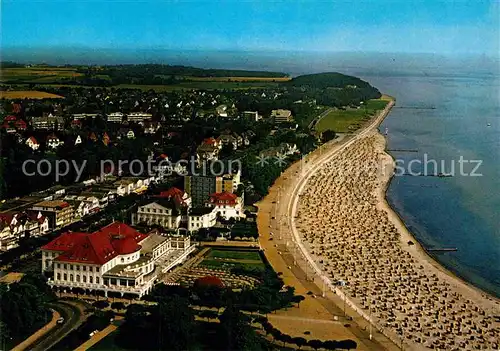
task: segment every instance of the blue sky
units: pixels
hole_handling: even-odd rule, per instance
[[[499,1],[436,0],[358,1],[353,0],[333,1],[181,1],[47,0],[41,1],[3,0],[1,32],[3,47],[50,47],[135,48],[250,50],[345,51],[383,52],[474,53],[492,55],[498,55],[499,47],[500,8]]]

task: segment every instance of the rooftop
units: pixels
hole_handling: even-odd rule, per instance
[[[131,253],[141,249],[139,245],[148,235],[139,232],[127,225],[119,222],[115,222],[93,233],[71,232],[66,232],[46,245],[41,250],[60,251],[63,253],[55,259],[58,261],[65,262],[76,262],[102,265],[118,255]]]

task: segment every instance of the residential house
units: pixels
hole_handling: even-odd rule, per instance
[[[222,144],[217,139],[213,138],[207,138],[203,140],[202,145],[199,145],[196,151],[197,161],[199,162],[213,160],[217,160],[221,147],[222,149]]]
[[[260,157],[266,157],[270,158],[274,157],[280,159],[284,161],[288,156],[295,154],[300,153],[300,151],[295,144],[283,143],[276,147],[272,147],[262,151],[260,154]]]
[[[258,111],[243,111],[242,113],[242,117],[251,121],[257,122],[258,121],[262,119],[262,115],[261,117],[258,113]]]
[[[20,238],[27,237],[35,237],[46,234],[49,230],[48,218],[42,216],[41,213],[25,212],[7,212],[0,214],[0,251],[8,250],[17,247]]]
[[[98,114],[94,113],[76,113],[78,114],[73,114],[72,116],[74,120],[79,120],[83,119],[92,118],[92,119],[96,118]]]
[[[76,119],[74,119],[71,123],[71,128],[78,129],[80,129],[82,126],[82,124],[80,120]]]
[[[228,145],[232,147],[233,150],[235,150],[243,144],[243,138],[237,134],[235,133],[225,133],[220,135],[217,139],[217,141],[224,146],[224,145]]]
[[[27,125],[25,121],[21,119],[17,119],[17,117],[15,116],[10,115],[5,117],[2,125],[1,128],[6,130],[6,132],[10,134],[13,133],[19,132],[23,132],[27,129]]]
[[[100,211],[100,201],[98,197],[94,196],[88,196],[79,194],[81,195],[68,195],[64,197],[64,200],[71,204],[75,210],[75,218],[81,218],[88,215]]]
[[[226,219],[245,217],[242,209],[243,205],[242,206],[243,201],[236,194],[228,192],[212,193],[207,202],[207,206],[213,207],[217,210],[217,215],[222,217]]]
[[[107,120],[108,122],[117,123],[122,123],[122,122],[124,118],[124,114],[120,112],[114,112],[107,115]]]
[[[201,207],[193,208],[188,211],[187,229],[189,232],[193,232],[197,231],[202,228],[209,228],[215,226],[217,219],[217,210],[213,207],[203,206],[205,207]]]
[[[153,196],[153,197],[157,198],[161,198],[175,201],[179,207],[190,207],[191,205],[191,199],[189,195],[185,192],[175,187],[173,187],[165,191],[159,192],[161,193]]]
[[[151,120],[152,118],[152,114],[140,112],[132,112],[127,115],[127,121],[132,122],[143,122],[147,120]]]
[[[64,141],[62,141],[53,133],[49,135],[46,140],[47,146],[52,149],[55,149],[64,144]]]
[[[21,119],[15,122],[15,127],[17,131],[25,131],[27,129],[27,125],[25,121]]]
[[[48,217],[49,221],[49,225],[51,229],[63,227],[70,224],[74,221],[74,210],[72,206],[68,203],[64,201],[60,200],[47,200],[36,203],[32,206],[31,210],[36,212],[40,212],[43,216]]]
[[[222,117],[228,117],[227,106],[228,105],[219,105],[218,107],[217,105],[216,112],[217,116]]]
[[[36,139],[32,136],[26,140],[26,145],[32,149],[34,151],[39,149],[40,145]]]
[[[143,125],[145,135],[146,134],[153,134],[157,132],[160,127],[160,124],[157,122],[145,121]]]

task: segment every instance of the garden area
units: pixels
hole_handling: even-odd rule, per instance
[[[261,276],[268,268],[266,264],[263,260],[259,251],[255,249],[253,250],[237,248],[211,248],[195,263],[170,275],[169,282],[179,284],[183,286],[193,286],[196,280],[208,276],[215,276],[219,278],[225,286],[234,289],[251,288],[258,284]]]

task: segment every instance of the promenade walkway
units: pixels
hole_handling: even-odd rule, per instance
[[[100,331],[99,331],[95,334],[88,340],[75,349],[75,351],[84,351],[89,349],[96,344],[113,332],[120,326],[123,321],[123,317],[121,316],[116,316],[114,322],[113,322],[104,329]]]
[[[11,351],[21,351],[25,350],[37,340],[39,339],[46,334],[53,328],[57,325],[57,321],[60,317],[60,315],[57,311],[53,310],[52,311],[52,319],[48,323],[33,334],[22,342],[13,348]]]
[[[294,286],[296,293],[306,297],[298,309],[291,309],[277,313],[299,317],[296,322],[292,320],[277,320],[272,324],[283,332],[293,336],[302,336],[308,339],[351,339],[357,342],[359,350],[395,350],[399,348],[381,334],[375,333],[373,340],[369,340],[368,323],[348,306],[344,307],[343,302],[338,295],[328,291],[322,296],[325,289],[321,280],[309,266],[293,242],[289,224],[291,214],[288,207],[293,195],[297,183],[303,179],[307,170],[334,150],[351,141],[353,136],[345,136],[332,141],[309,154],[304,161],[297,162],[286,170],[270,189],[269,193],[258,205],[259,210],[257,220],[260,244],[269,262],[277,272],[282,272],[282,277],[286,285]],[[301,318],[328,319],[332,320],[336,317],[343,322],[332,328],[325,328],[324,324],[303,322]],[[307,336],[301,335],[305,329],[311,333]],[[344,318],[344,310],[347,316],[354,316],[354,319]],[[372,126],[377,121],[371,120],[368,127]]]

